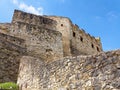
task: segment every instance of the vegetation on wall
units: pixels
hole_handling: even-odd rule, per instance
[[[11,82],[7,82],[5,83],[0,83],[0,90],[19,90],[18,85],[15,83]]]

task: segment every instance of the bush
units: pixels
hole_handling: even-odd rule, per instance
[[[18,87],[19,86],[15,83],[11,82],[8,82],[4,83],[0,83],[0,90],[19,90]]]

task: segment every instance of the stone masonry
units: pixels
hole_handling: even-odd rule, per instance
[[[52,16],[40,16],[32,14],[17,10],[15,10],[14,13],[13,18],[11,23],[0,23],[0,82],[16,82],[19,84],[20,90],[119,90],[120,86],[119,81],[120,83],[120,50],[113,51],[109,52],[103,52],[101,43],[100,38],[96,38],[87,33],[82,29],[78,27],[78,25],[74,25],[70,19],[66,17]]]
[[[19,67],[20,60],[24,53],[25,56],[26,49],[24,44],[24,40],[19,38],[17,38],[1,33],[0,34],[0,83],[2,82],[6,82],[10,81],[8,82],[14,81],[12,82],[17,82],[17,79]]]
[[[39,57],[48,62],[52,60],[52,61],[62,58],[60,57],[68,56],[87,55],[95,54],[101,52],[102,50],[102,46],[100,40],[93,37],[86,33],[76,25],[74,25],[70,19],[65,17],[51,16],[41,16],[35,15],[17,10],[15,10],[14,13],[12,21],[9,25],[9,23],[5,24],[0,24],[0,32],[11,36],[20,38],[25,40],[26,50],[27,48],[27,54],[34,54],[35,57]]]
[[[70,57],[70,56],[63,58],[62,58],[59,60],[48,63],[46,63],[42,60],[41,59],[29,56],[24,56],[21,58],[20,69],[19,67],[20,72],[18,78],[18,83],[20,87],[21,90],[120,90],[120,50],[118,50],[116,51],[107,52],[105,53],[103,52],[99,54],[86,56],[82,55],[74,57]]]

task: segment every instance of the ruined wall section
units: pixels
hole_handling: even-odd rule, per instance
[[[9,32],[9,31],[11,24],[9,23],[0,23],[0,32],[6,34],[10,33]]]
[[[89,35],[91,34],[87,34],[83,29],[78,29],[80,28],[76,25],[73,25],[73,27],[72,31],[73,29],[72,34],[71,47],[72,51],[71,49],[73,55],[81,55],[79,54],[86,55],[90,55],[98,53],[102,51],[102,46],[101,45],[100,38],[95,39],[97,38],[94,37]]]
[[[62,59],[46,64],[40,59],[34,57],[26,56],[22,57],[20,65],[20,71],[18,79],[18,83],[20,87],[23,90],[119,90],[120,88],[120,65],[120,50],[115,51],[107,52],[105,53],[103,52],[99,54],[95,55],[71,57],[66,57]]]
[[[24,39],[25,39],[26,46],[28,54],[33,56],[42,58],[44,60],[48,61],[52,60],[56,60],[62,57],[63,57],[63,51],[62,38],[62,34],[60,32],[51,30],[46,28],[41,27],[36,25],[24,23],[20,22],[17,22],[17,23],[13,25],[10,31],[11,35]]]
[[[31,24],[46,28],[53,30],[56,30],[56,21],[55,21],[51,19],[49,19],[39,15],[36,15],[24,12],[19,10],[15,10],[14,13],[12,20],[12,22],[13,24],[17,22],[21,22],[29,24]]]
[[[58,31],[62,33],[62,38],[63,46],[64,56],[70,56],[71,54],[70,44],[72,29],[72,23],[70,19],[65,17],[55,16],[46,16],[46,17],[56,21],[57,22],[56,29]]]
[[[8,41],[6,42],[11,43],[17,46],[25,48],[26,47],[25,40],[15,37],[5,34],[0,32],[0,39],[3,41]]]
[[[1,33],[0,34],[0,83],[7,82],[17,82],[18,72],[19,67],[20,59],[24,53],[25,56],[26,54],[26,49],[24,45],[24,40],[14,37]]]

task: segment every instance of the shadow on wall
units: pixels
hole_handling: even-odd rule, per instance
[[[14,38],[14,41],[12,36],[7,35],[3,34],[0,33],[0,83],[7,82],[17,82],[18,73],[19,69],[18,71],[19,68],[20,60],[23,54],[25,54],[26,50],[25,47],[18,46],[16,42],[14,42],[15,39],[16,40],[18,40],[18,42],[22,41],[22,39],[16,38],[14,36]],[[6,37],[8,38],[5,38]]]

